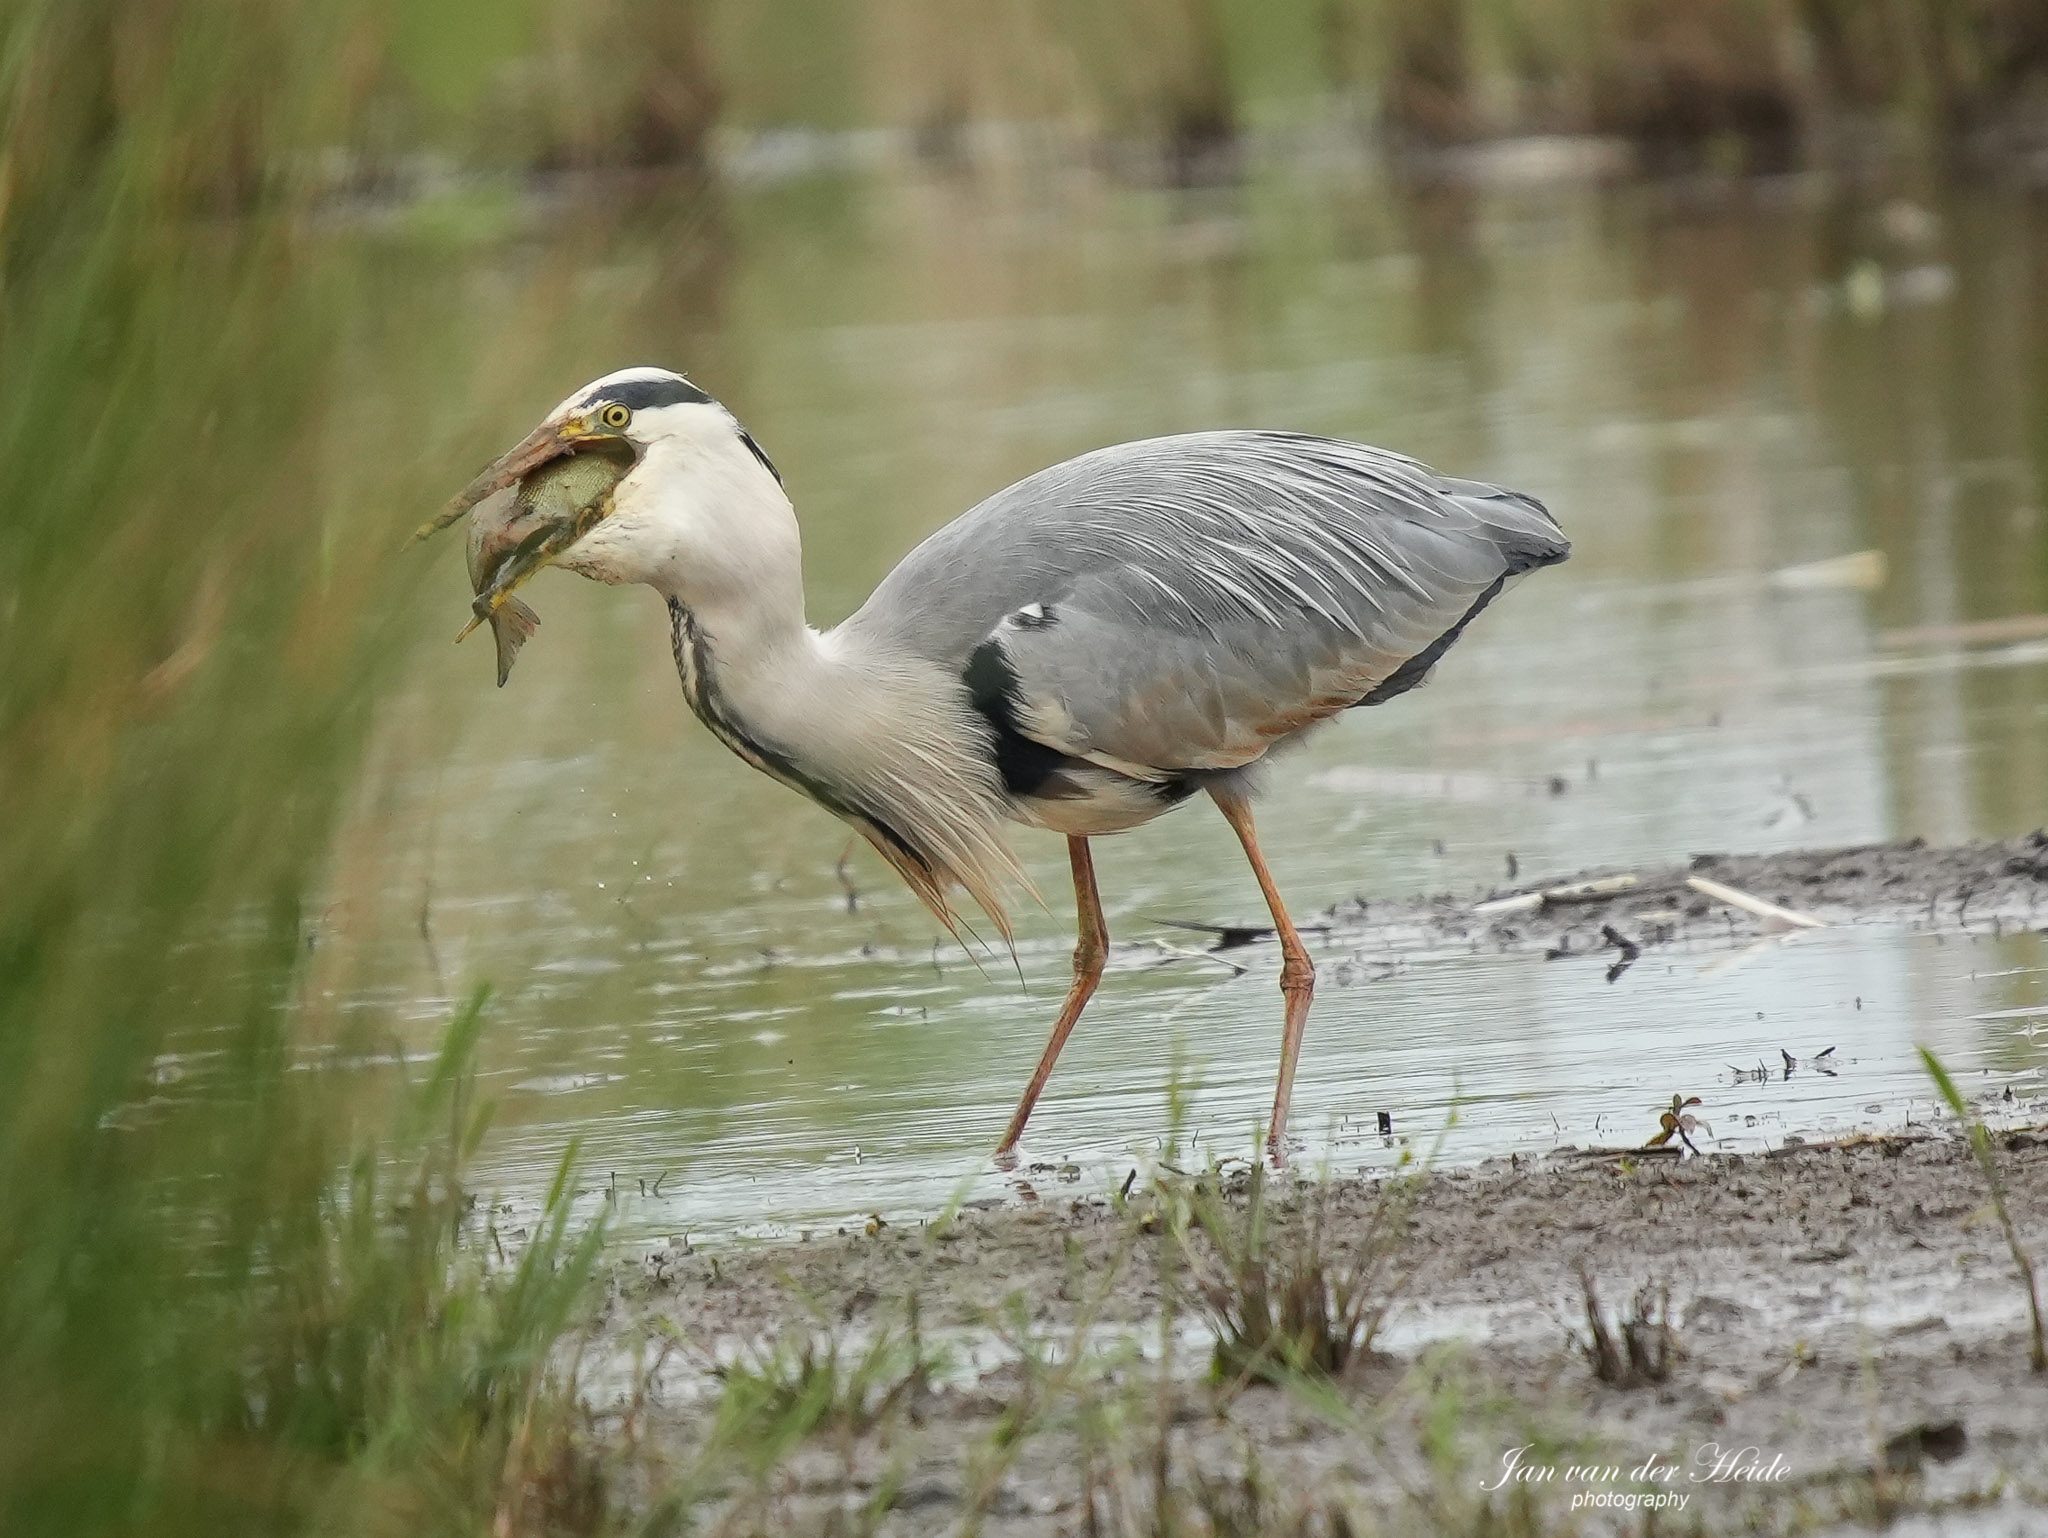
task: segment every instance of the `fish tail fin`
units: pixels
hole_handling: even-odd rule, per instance
[[[516,598],[507,598],[491,615],[496,648],[498,687],[504,687],[520,649],[539,627],[538,615],[527,604]]]

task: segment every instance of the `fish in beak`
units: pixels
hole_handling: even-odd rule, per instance
[[[462,640],[480,624],[489,620],[495,635],[498,683],[503,687],[517,653],[539,624],[532,608],[512,597],[513,591],[575,543],[611,511],[612,493],[636,461],[632,447],[624,438],[579,414],[548,421],[482,471],[444,510],[415,533],[413,543],[426,538],[473,512],[467,562],[473,591],[472,618],[455,639]],[[490,500],[511,487],[516,494],[493,507]]]
[[[481,471],[442,511],[415,531],[408,543],[418,543],[448,527],[484,501],[515,484],[539,468],[586,445],[620,442],[616,435],[583,414],[569,414],[544,421],[522,441]]]
[[[483,594],[520,545],[537,535],[538,519],[512,497],[488,500],[471,517],[467,554],[467,567],[473,593]],[[519,598],[507,596],[488,616],[494,634],[498,687],[504,687],[519,651],[537,629],[540,621],[533,609]]]

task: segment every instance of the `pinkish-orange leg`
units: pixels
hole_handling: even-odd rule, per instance
[[[1280,984],[1285,1002],[1285,1024],[1280,1064],[1267,1141],[1269,1155],[1277,1162],[1284,1161],[1284,1138],[1297,1062],[1314,990],[1315,970],[1259,848],[1249,803],[1237,794],[1212,790],[1212,798],[1238,837],[1255,874],[1270,911],[1283,956]]]
[[[1087,839],[1069,836],[1068,843],[1076,896],[1078,937],[1073,959],[1073,981],[1038,1065],[996,1150],[998,1156],[1007,1155],[1018,1141],[1066,1041],[1096,989],[1104,967],[1108,946],[1108,933],[1099,898]]]

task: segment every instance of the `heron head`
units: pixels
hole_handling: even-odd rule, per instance
[[[618,371],[584,386],[556,406],[525,438],[481,471],[432,526],[444,525],[553,460],[592,447],[628,448],[636,461],[656,442],[686,431],[692,414],[707,408],[724,415],[715,401],[681,375],[665,369],[645,367]]]
[[[522,440],[481,472],[430,528],[439,527],[562,456],[587,452],[630,456],[631,465],[613,489],[610,513],[568,538],[535,545],[534,566],[550,561],[603,581],[663,583],[667,568],[679,557],[676,522],[687,521],[692,489],[723,505],[731,502],[733,491],[760,493],[763,484],[779,498],[779,477],[771,462],[725,407],[678,372],[656,367],[634,367],[611,373],[570,394]]]

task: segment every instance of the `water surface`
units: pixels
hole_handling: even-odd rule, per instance
[[[1362,438],[1543,496],[1577,543],[1573,562],[1525,581],[1473,628],[1429,688],[1326,729],[1276,766],[1260,820],[1269,857],[1302,916],[1354,895],[1484,891],[1507,879],[1725,850],[2021,832],[2048,817],[2048,631],[1973,642],[1960,625],[2048,611],[2043,207],[1990,188],[1933,207],[1932,241],[1902,245],[1883,207],[1800,181],[1705,194],[1669,187],[1403,191],[1343,166],[1260,171],[1233,187],[1176,193],[1073,175],[827,177],[728,191],[715,209],[653,202],[618,224],[472,251],[458,306],[503,338],[482,431],[507,442],[578,381],[629,361],[679,364],[733,406],[781,467],[804,524],[813,623],[837,621],[920,536],[1011,478],[1105,442],[1212,425],[1269,425]],[[790,1232],[1005,1190],[987,1159],[1064,988],[1072,919],[1058,841],[1019,830],[1051,911],[1024,913],[1016,956],[974,961],[947,943],[875,859],[831,819],[729,757],[687,714],[655,598],[548,573],[531,592],[545,627],[500,693],[484,646],[449,647],[466,595],[452,545],[422,589],[425,622],[338,845],[315,993],[338,1018],[396,1019],[419,1052],[472,981],[496,987],[484,1063],[500,1109],[485,1176],[519,1201],[540,1190],[570,1136],[632,1234]],[[1611,986],[1598,962],[1449,954],[1384,962],[1330,949],[1293,1113],[1313,1159],[1350,1169],[1436,1146],[1451,1158],[1645,1136],[1673,1092],[1701,1095],[1713,1140],[1747,1147],[1929,1113],[1910,1044],[1926,1039],[1989,1086],[2048,1066],[2048,957],[2040,934],[1968,939],[1856,926],[1751,955],[1655,951]],[[1157,949],[1190,941],[1153,919],[1258,920],[1259,896],[1221,820],[1195,805],[1096,854],[1117,954],[1026,1139],[1041,1195],[1111,1184],[1180,1125],[1196,1156],[1246,1153],[1270,1095],[1281,1016],[1271,949],[1244,951],[1247,975]],[[1832,1068],[1754,1084],[1732,1072],[1833,1048]]]

